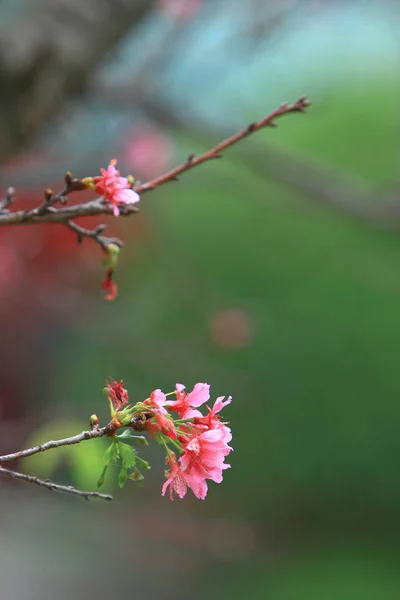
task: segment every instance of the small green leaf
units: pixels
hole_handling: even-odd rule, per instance
[[[108,467],[108,465],[104,465],[103,469],[97,482],[97,489],[99,489],[104,483],[105,477]]]
[[[126,468],[122,467],[119,474],[118,481],[119,486],[121,489],[124,485],[128,477],[128,473]]]
[[[136,456],[136,459],[142,469],[146,470],[150,470],[151,468],[151,467],[149,463],[138,456]]]
[[[118,446],[119,454],[121,458],[123,466],[127,469],[131,468],[135,465],[136,459],[136,454],[133,448],[129,445],[125,443],[118,441]]]
[[[108,466],[110,463],[117,460],[119,455],[119,443],[114,440],[113,440],[109,447],[106,450],[104,454],[104,464]]]

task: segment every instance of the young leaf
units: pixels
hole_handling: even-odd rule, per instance
[[[135,465],[136,459],[136,454],[133,448],[129,445],[118,441],[118,446],[119,454],[121,458],[122,464],[126,469],[131,468]]]
[[[119,453],[118,443],[114,440],[113,440],[109,447],[106,450],[104,454],[104,464],[108,466],[111,462],[115,461],[118,459]]]
[[[106,465],[104,465],[101,473],[99,478],[97,482],[97,489],[99,489],[104,483],[105,477],[108,467],[107,463]]]
[[[118,481],[119,487],[123,487],[128,477],[128,473],[126,469],[127,468],[122,467],[120,471]]]

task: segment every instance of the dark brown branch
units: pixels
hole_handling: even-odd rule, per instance
[[[166,173],[147,182],[134,187],[135,191],[140,194],[154,189],[167,182],[176,180],[180,174],[201,164],[207,161],[222,157],[222,151],[242,140],[254,132],[267,127],[273,127],[277,126],[275,119],[294,112],[305,112],[305,109],[311,104],[306,97],[301,97],[293,104],[284,103],[277,109],[258,122],[251,123],[249,126],[221,142],[211,149],[196,157],[192,153],[185,162]]]
[[[28,211],[19,211],[8,213],[4,215],[0,215],[0,225],[14,225],[32,223],[64,223],[74,218],[88,216],[92,216],[106,214],[113,214],[112,208],[106,205],[102,197],[101,197],[85,203],[67,206],[57,209],[50,206],[45,214],[40,214],[39,207]],[[138,212],[138,208],[132,205],[125,207],[120,207],[120,213],[124,216],[129,214]]]
[[[79,225],[72,221],[68,220],[65,224],[66,226],[77,234],[77,239],[78,243],[82,243],[84,237],[87,237],[98,243],[103,248],[112,243],[116,244],[120,247],[124,247],[124,243],[120,239],[113,237],[107,237],[100,234],[106,229],[106,225],[102,224],[98,225],[94,230],[90,230]]]
[[[65,202],[68,191],[79,190],[79,180],[66,179],[67,188],[55,196],[49,196],[46,201],[38,207],[28,211],[18,211],[0,214],[0,225],[12,225],[32,223],[63,223],[78,234],[81,240],[85,235],[99,242],[99,233],[98,229],[91,231],[80,227],[70,220],[78,217],[91,216],[105,214],[112,214],[112,208],[105,203],[101,197],[85,203],[56,208],[52,205],[57,201]],[[283,104],[260,121],[252,123],[244,129],[222,141],[212,148],[197,157],[193,154],[189,155],[185,162],[166,173],[147,182],[138,184],[132,189],[140,194],[150,191],[166,183],[177,180],[180,174],[210,160],[221,158],[223,151],[255,132],[266,127],[272,127],[276,126],[275,120],[280,117],[295,112],[303,112],[310,103],[305,97],[301,97],[293,104]],[[139,211],[138,206],[120,207],[120,214],[126,216]],[[68,184],[75,186],[68,189]]]
[[[113,500],[112,495],[96,492],[79,490],[71,486],[62,485],[49,481],[40,479],[38,477],[18,472],[1,467],[0,468],[0,475],[15,479],[21,480],[46,488],[51,491],[59,491],[80,497],[86,500],[90,500],[92,498],[97,498],[109,501]]]

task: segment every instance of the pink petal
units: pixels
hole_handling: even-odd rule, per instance
[[[192,392],[189,393],[187,400],[188,404],[193,407],[198,407],[200,406],[209,400],[210,396],[209,392],[210,388],[209,384],[203,383],[197,383],[194,387]]]

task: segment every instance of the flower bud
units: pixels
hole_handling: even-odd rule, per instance
[[[89,421],[91,429],[95,429],[94,428],[99,426],[100,424],[100,422],[98,417],[96,414],[92,414]]]

